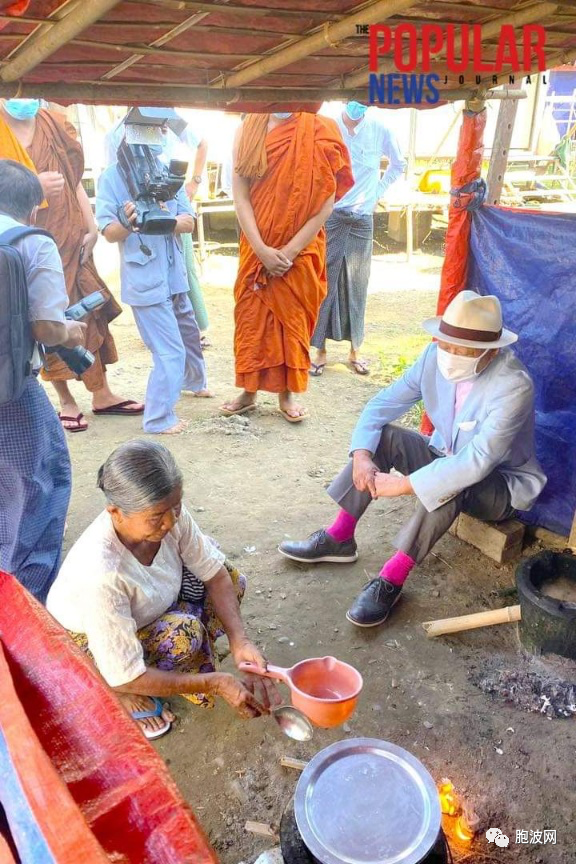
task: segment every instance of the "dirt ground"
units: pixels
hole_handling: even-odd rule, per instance
[[[437,782],[448,776],[481,818],[481,828],[498,827],[511,838],[508,850],[498,849],[482,838],[471,847],[452,844],[456,859],[477,864],[507,860],[525,864],[568,864],[575,861],[576,833],[576,730],[574,722],[525,713],[483,694],[471,680],[486,670],[516,668],[522,664],[515,625],[506,625],[428,641],[420,625],[424,620],[482,610],[515,601],[494,594],[513,585],[513,567],[500,567],[450,535],[411,576],[404,597],[386,626],[364,632],[347,623],[344,616],[349,602],[390,553],[392,537],[413,504],[407,499],[376,502],[359,525],[360,560],[354,565],[298,566],[282,558],[275,549],[284,537],[301,538],[330,520],[335,510],[324,488],[345,459],[351,431],[365,401],[412,360],[427,340],[417,324],[434,310],[441,263],[439,254],[417,253],[410,267],[397,247],[393,254],[375,256],[368,307],[365,352],[374,374],[363,379],[346,368],[344,346],[331,345],[325,377],[311,381],[305,400],[312,417],[300,426],[288,425],[275,411],[275,398],[263,394],[259,408],[245,424],[218,417],[218,404],[234,392],[232,345],[234,257],[212,254],[204,268],[204,281],[213,345],[206,353],[210,384],[218,396],[213,401],[182,398],[180,414],[191,422],[187,434],[163,441],[172,449],[186,477],[185,496],[203,530],[217,538],[231,559],[249,576],[249,587],[243,610],[249,632],[275,664],[288,666],[303,658],[332,654],[357,666],[366,681],[359,706],[346,729],[316,732],[313,741],[301,745],[283,737],[271,719],[243,722],[223,703],[213,711],[198,709],[181,699],[172,700],[180,718],[171,733],[155,745],[225,864],[248,861],[274,842],[244,832],[246,819],[277,825],[294,789],[299,775],[278,765],[282,754],[305,759],[342,737],[372,736],[399,744],[421,759]],[[142,433],[137,419],[92,417],[86,392],[77,384],[74,389],[91,425],[86,434],[68,436],[75,473],[67,539],[68,547],[103,507],[95,486],[96,469],[116,444]],[[143,399],[150,361],[128,310],[113,326],[122,361],[110,370],[112,383],[121,394]],[[556,846],[516,843],[516,830],[537,831],[556,830]],[[574,664],[527,660],[528,667],[545,672],[557,665],[565,679],[574,680]],[[103,268],[113,280],[114,261],[109,247],[97,251]]]

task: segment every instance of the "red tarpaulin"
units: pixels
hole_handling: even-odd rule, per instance
[[[451,195],[448,225],[446,234],[444,260],[441,277],[441,283],[437,307],[437,314],[442,314],[446,307],[457,294],[466,287],[467,281],[469,243],[472,217],[470,212],[463,208],[456,207],[458,200]],[[464,111],[457,152],[451,171],[451,189],[456,190],[475,180],[480,179],[484,146],[483,138],[486,121],[486,110],[479,113]]]
[[[436,314],[442,314],[449,303],[467,284],[469,242],[472,216],[470,212],[462,207],[457,207],[458,199],[452,194],[449,208],[448,225],[446,233],[444,259]],[[486,121],[486,109],[479,113],[464,111],[457,152],[451,171],[451,189],[456,190],[469,183],[480,178],[484,145],[483,138]],[[431,435],[434,429],[428,417],[424,413],[421,424],[421,432],[426,435]]]
[[[29,857],[22,860],[69,862],[112,860],[118,864],[214,864],[217,860],[194,816],[181,797],[164,764],[87,659],[45,609],[11,576],[0,572],[0,636],[8,672],[0,655],[0,741],[1,795],[5,795],[6,780],[12,778],[13,787],[21,790],[28,821],[10,827],[15,841],[28,842],[32,831],[54,857]],[[73,844],[75,857],[61,851],[65,843]],[[17,817],[3,799],[9,822]]]

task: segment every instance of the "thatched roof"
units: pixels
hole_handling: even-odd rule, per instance
[[[510,0],[471,0],[467,2],[392,0],[359,3],[355,0],[221,0],[212,3],[187,0],[12,0],[0,3],[0,95],[38,95],[62,103],[79,102],[109,104],[172,104],[245,110],[255,105],[317,103],[325,99],[350,98],[367,99],[369,37],[357,33],[357,24],[383,23],[394,26],[402,23],[483,24],[483,56],[488,60],[495,58],[500,24],[517,24],[518,44],[522,43],[521,24],[537,23],[546,26],[548,67],[576,60],[576,0],[557,3]],[[457,75],[447,71],[445,55],[438,54],[431,71],[439,73],[445,98],[455,98],[457,88],[464,95],[477,86],[474,73],[469,70],[462,85]],[[380,71],[394,72],[394,64],[387,60]],[[490,74],[480,87],[492,86]],[[510,69],[504,69],[505,83]]]

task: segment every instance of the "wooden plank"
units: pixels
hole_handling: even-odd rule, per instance
[[[487,178],[488,193],[487,198],[487,203],[493,206],[498,205],[500,201],[508,159],[508,155],[510,147],[518,105],[517,100],[503,101],[499,109],[495,134]],[[510,86],[512,90],[520,89],[521,81]]]
[[[500,564],[507,563],[519,557],[522,549],[525,528],[524,524],[514,519],[508,520],[498,523],[483,522],[462,512],[449,531],[460,539],[476,548],[488,557]]]

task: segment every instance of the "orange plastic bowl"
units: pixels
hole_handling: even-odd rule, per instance
[[[290,688],[292,705],[303,712],[317,727],[328,728],[342,725],[354,713],[363,684],[362,676],[354,667],[330,656],[322,658],[313,658],[302,661],[287,669],[270,665],[265,672],[252,664],[244,663],[240,667],[245,671],[282,681]]]

